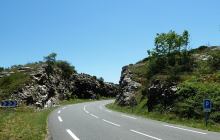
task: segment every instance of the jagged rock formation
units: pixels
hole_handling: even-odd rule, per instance
[[[101,96],[109,97],[113,97],[117,94],[118,90],[118,86],[114,84],[108,83],[103,83],[105,82],[99,80],[95,77],[87,74],[81,74],[75,73],[70,76],[71,77],[65,78],[62,75],[62,70],[57,67],[53,67],[53,73],[49,74],[48,75],[47,68],[47,64],[42,64],[35,70],[34,70],[30,73],[31,77],[31,78],[30,82],[23,87],[16,91],[12,94],[12,98],[17,100],[20,103],[24,103],[28,105],[34,105],[41,108],[46,107],[50,107],[58,103],[59,100],[67,99],[72,98],[85,98],[90,99],[88,98],[94,99],[98,98]]]
[[[129,69],[129,66],[124,66],[122,69],[121,76],[119,84],[120,88],[120,93],[121,94],[117,95],[116,99],[116,103],[120,105],[127,105],[136,104],[136,101],[134,100],[135,94],[139,87],[141,87],[141,84],[137,82],[132,79],[133,74],[132,73]]]
[[[96,77],[88,75],[89,74],[76,74],[71,78],[73,78],[72,81],[74,81],[75,89],[76,96],[80,98],[99,98],[100,96],[111,97],[115,97],[118,92],[118,86],[112,83],[106,83],[101,80],[96,78]]]
[[[148,111],[152,111],[154,106],[158,104],[158,103],[162,103],[165,107],[171,105],[176,97],[176,93],[178,89],[177,84],[178,83],[172,82],[168,82],[157,79],[151,82],[150,87],[147,88],[147,95],[148,103],[147,101]]]

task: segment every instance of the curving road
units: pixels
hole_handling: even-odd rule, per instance
[[[180,126],[169,124],[163,122],[146,119],[140,117],[136,117],[128,115],[121,113],[111,111],[104,107],[107,104],[113,102],[113,100],[108,100],[106,101],[101,101],[85,103],[70,105],[60,108],[52,112],[49,118],[49,131],[51,140],[216,140],[220,139],[220,133],[211,132],[192,128]]]

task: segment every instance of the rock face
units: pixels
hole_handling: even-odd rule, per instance
[[[62,73],[61,69],[57,68],[53,68],[53,72],[52,74],[48,74],[46,70],[47,66],[47,64],[42,64],[42,65],[38,67],[38,69],[32,72],[31,73],[31,81],[22,88],[16,91],[12,94],[12,98],[17,100],[19,104],[20,103],[24,103],[27,105],[33,105],[39,107],[39,108],[50,107],[58,103],[59,100],[67,99],[72,98],[82,98],[93,99],[101,97],[99,96],[111,97],[115,96],[117,94],[118,90],[118,86],[114,84],[108,83],[104,83],[103,81],[99,80],[95,77],[85,74],[80,74],[74,73],[71,77],[67,78],[62,77]]]
[[[152,81],[149,87],[146,92],[148,101],[147,103],[148,111],[152,111],[155,105],[160,104],[164,104],[162,105],[166,107],[165,108],[173,103],[174,100],[176,96],[175,92],[176,93],[178,89],[177,86],[177,84],[173,82],[169,82],[157,80],[153,80],[155,81]]]
[[[89,98],[96,99],[100,97],[100,96],[109,97],[115,97],[118,92],[118,85],[116,85],[112,83],[106,83],[101,80],[96,78],[96,77],[88,75],[89,74],[77,74],[72,76],[72,81],[74,81],[75,89],[76,96],[80,98]]]
[[[120,93],[121,94],[117,95],[116,99],[116,103],[120,105],[127,105],[136,104],[135,95],[136,91],[142,86],[141,84],[133,80],[132,79],[133,74],[132,73],[129,69],[129,66],[124,66],[122,69],[121,76],[119,84],[120,88]]]

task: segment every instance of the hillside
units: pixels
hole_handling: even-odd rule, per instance
[[[211,47],[201,46],[201,47],[187,51],[189,58],[188,57],[189,62],[187,68],[188,69],[178,68],[183,65],[176,65],[164,67],[162,63],[159,66],[154,64],[152,67],[152,55],[135,64],[131,64],[127,66],[123,67],[120,84],[121,93],[117,96],[116,103],[121,106],[134,106],[135,104],[134,112],[156,112],[160,114],[168,114],[172,117],[176,118],[197,119],[201,120],[201,122],[204,117],[203,106],[203,99],[211,99],[212,103],[212,111],[210,114],[210,123],[220,123],[220,47],[215,46]],[[153,74],[149,76],[149,69],[153,67]]]
[[[49,107],[54,105],[59,104],[59,101],[79,98],[82,99],[98,99],[102,97],[115,97],[118,91],[118,86],[112,83],[104,82],[104,79],[82,73],[80,74],[76,72],[75,68],[65,61],[56,61],[56,54],[53,53],[46,57],[44,62],[38,62],[25,65],[12,66],[11,68],[2,70],[0,73],[0,100],[16,100],[20,105],[22,104],[30,106],[35,106],[40,108]]]

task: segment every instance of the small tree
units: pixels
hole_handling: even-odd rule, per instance
[[[48,63],[48,62],[52,63],[56,62],[56,58],[57,54],[56,53],[52,53],[47,56],[43,58],[45,59],[44,60]]]
[[[102,77],[98,78],[98,80],[100,83],[100,84],[104,85],[104,79],[105,78]]]
[[[182,44],[183,44],[185,48],[184,47],[185,51],[186,51],[189,44],[189,34],[187,30],[185,30],[182,35]]]
[[[49,56],[44,57],[44,61],[45,60],[47,64],[46,71],[48,75],[52,73],[53,73],[53,65],[55,64],[56,60],[57,53],[56,55],[56,53],[52,53],[48,55]]]
[[[170,32],[166,33],[157,34],[155,40],[155,44],[156,48],[155,49],[156,53],[160,54],[161,55],[170,54],[172,52],[176,51],[180,52],[183,47],[185,47],[186,50],[189,43],[189,35],[188,31],[185,30],[182,35],[178,35],[176,32],[171,30]]]

